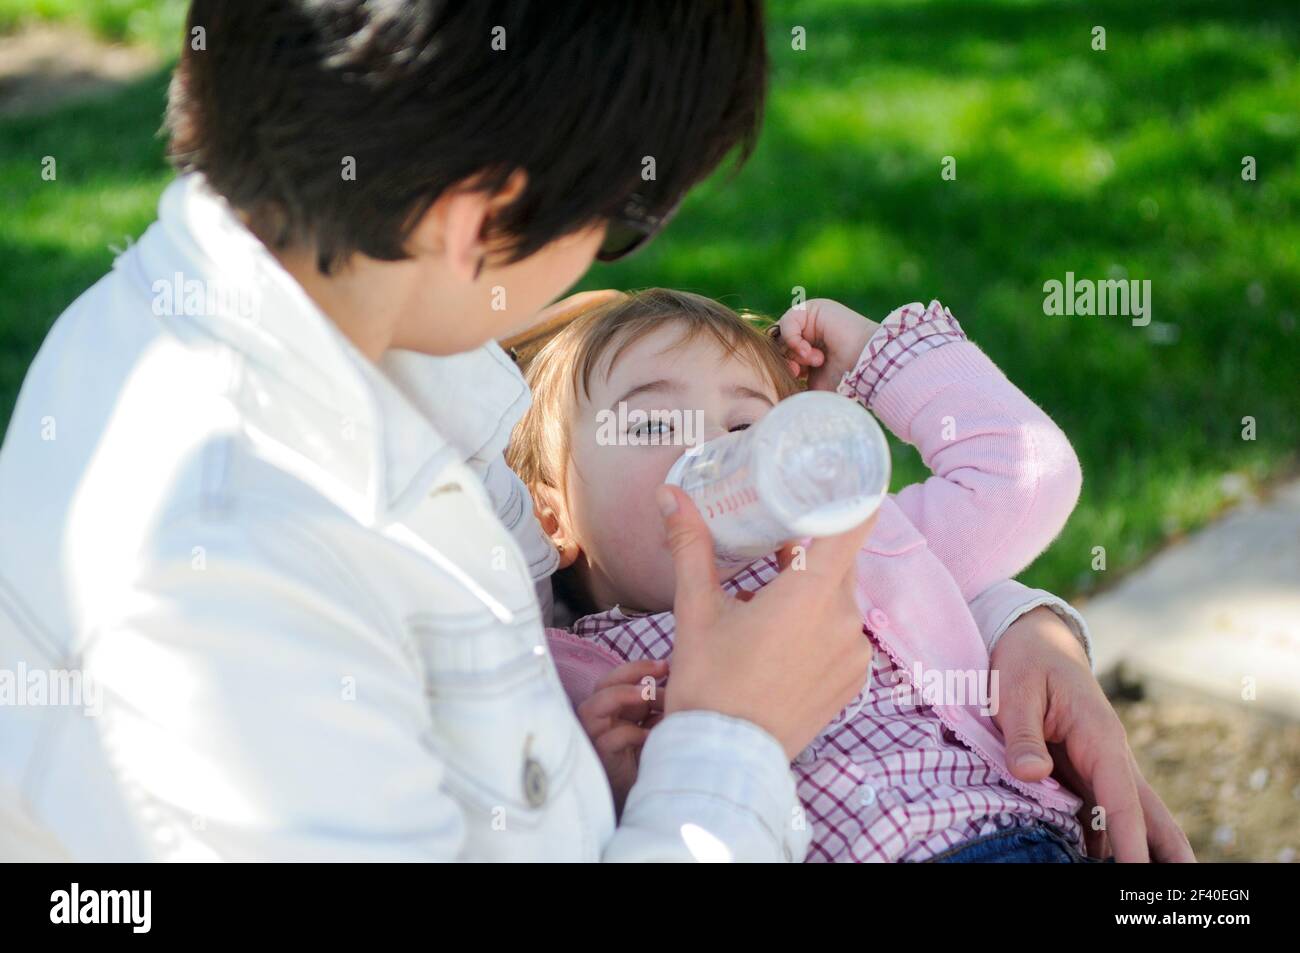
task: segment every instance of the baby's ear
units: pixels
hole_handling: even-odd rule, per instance
[[[580,547],[570,532],[567,510],[563,496],[556,488],[543,484],[534,484],[530,489],[535,515],[543,531],[552,541],[560,556],[560,569],[566,569],[576,561],[581,552]]]
[[[556,499],[559,495],[553,488],[543,484],[534,484],[529,486],[529,492],[533,503],[534,513],[544,533],[553,539],[560,527],[560,507],[556,504],[563,502]]]

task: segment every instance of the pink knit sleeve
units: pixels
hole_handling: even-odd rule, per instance
[[[877,333],[843,386],[866,404],[898,438],[917,447],[934,477],[902,489],[894,499],[953,576],[968,601],[994,583],[1020,573],[1053,539],[1071,514],[1081,486],[1080,466],[1069,442],[1052,420],[1014,385],[973,343],[953,337],[961,332],[947,310],[936,301],[923,310],[917,303],[890,314],[897,333]],[[886,355],[893,340],[904,360],[890,360]]]
[[[546,634],[551,655],[564,690],[575,708],[593,693],[597,684],[606,674],[625,661],[609,649],[559,628],[546,628]]]

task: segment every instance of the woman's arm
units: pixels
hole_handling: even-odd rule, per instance
[[[139,850],[116,854],[160,859],[429,861],[477,859],[466,829],[474,821],[448,782],[452,771],[431,740],[437,733],[426,692],[427,678],[444,673],[413,662],[419,654],[400,621],[377,615],[375,594],[284,513],[241,511],[172,519],[120,613],[102,624],[85,653],[84,672],[104,693],[102,716],[86,728],[113,760],[123,837],[134,840]],[[788,757],[774,737],[754,724],[708,711],[690,711],[667,717],[643,751],[639,778],[619,828],[599,847],[603,860],[690,861],[717,848],[734,860],[802,860],[809,836],[799,821]],[[578,800],[594,817],[609,792],[599,770],[583,772],[581,750],[571,783],[584,785]],[[554,707],[563,724],[528,708],[515,711],[543,731],[583,733],[567,704]],[[209,554],[203,572],[192,568],[193,546]],[[76,807],[55,830],[84,822]],[[517,764],[518,749],[498,753]],[[574,825],[571,837],[593,836]],[[698,843],[682,833],[698,829]]]
[[[1037,608],[1044,607],[1051,610],[1074,636],[1082,647],[1091,667],[1093,659],[1088,627],[1082,615],[1064,600],[1045,590],[1029,588],[1015,580],[1004,580],[994,584],[970,601],[969,607],[991,656],[1003,635],[1022,618]]]

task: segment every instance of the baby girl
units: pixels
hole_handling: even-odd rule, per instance
[[[789,311],[769,332],[715,301],[683,292],[652,289],[603,304],[577,317],[532,358],[526,372],[535,400],[512,437],[507,460],[532,492],[536,513],[559,553],[556,593],[576,616],[567,630],[547,630],[560,675],[605,766],[620,809],[636,777],[638,749],[661,714],[674,638],[675,574],[653,494],[688,443],[754,425],[779,401],[805,388],[835,391],[868,407],[897,438],[917,447],[934,476],[886,498],[856,563],[856,599],[874,652],[870,675],[858,695],[791,764],[805,816],[792,819],[812,829],[808,861],[907,861],[948,859],[978,838],[989,846],[981,860],[1032,835],[1055,861],[1085,860],[1078,798],[1050,778],[1030,783],[1012,776],[995,722],[997,675],[988,673],[988,633],[982,633],[967,603],[1026,567],[1062,528],[1077,499],[1081,479],[1077,460],[1061,431],[992,364],[939,302],[903,306],[877,324],[832,301],[810,301]],[[718,565],[723,588],[741,599],[798,565],[799,547],[759,559]]]

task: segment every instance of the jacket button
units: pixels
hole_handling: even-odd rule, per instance
[[[548,777],[543,765],[529,756],[524,763],[523,784],[525,798],[530,807],[539,808],[545,803],[548,791]]]
[[[525,740],[524,751],[524,762],[522,783],[525,800],[531,808],[539,808],[546,800],[549,784],[547,773],[541,763],[531,756],[531,750],[533,735],[529,734]]]
[[[869,611],[867,621],[873,630],[883,630],[889,627],[889,616],[882,610],[878,608],[873,608]]]

